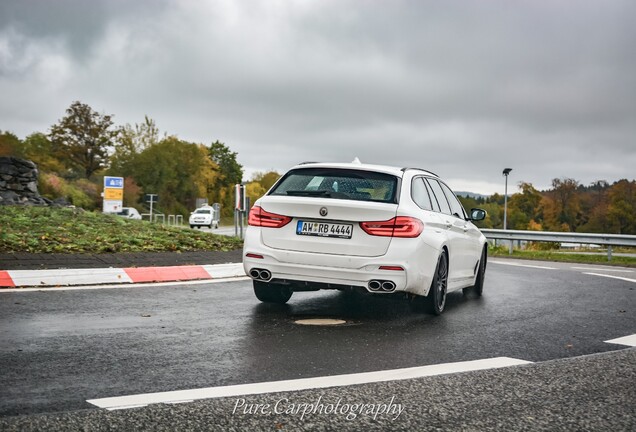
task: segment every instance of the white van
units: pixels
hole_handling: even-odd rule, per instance
[[[218,228],[220,216],[218,211],[212,206],[205,205],[192,212],[189,218],[189,222],[190,228],[198,227],[199,229],[204,226],[211,228]]]
[[[130,219],[141,220],[142,218],[139,212],[135,208],[131,207],[123,207],[121,211],[117,213],[117,215],[126,218]]]

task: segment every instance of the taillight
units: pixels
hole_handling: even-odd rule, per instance
[[[424,228],[423,222],[416,218],[403,216],[398,216],[394,218],[386,221],[362,222],[361,221],[360,226],[367,234],[375,236],[393,237],[410,238],[414,238],[420,235]]]
[[[275,228],[280,228],[288,224],[292,219],[291,217],[276,214],[268,212],[264,210],[259,206],[255,206],[250,210],[248,220],[248,224],[252,226],[257,226]]]

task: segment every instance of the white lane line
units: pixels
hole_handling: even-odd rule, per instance
[[[633,270],[619,269],[603,267],[572,267],[570,268],[578,270],[597,271],[616,272],[627,273],[631,273],[635,272]]]
[[[623,337],[605,341],[607,343],[622,345],[633,347],[636,347],[636,334],[631,335]]]
[[[532,362],[506,357],[494,358],[390,370],[289,380],[236,385],[133,395],[87,400],[88,403],[110,410],[125,409],[159,403],[172,403],[233,396],[260,394],[345,386],[399,380],[411,379],[439,375],[505,367],[527,364]]]
[[[512,266],[521,267],[533,268],[542,269],[556,270],[558,268],[543,266],[535,265],[521,264],[509,262],[499,261],[488,260],[488,264],[489,263]]]
[[[584,272],[583,274],[609,278],[621,280],[636,283],[636,279],[632,279],[618,276],[602,274],[598,273],[588,272]]]
[[[0,294],[4,293],[31,292],[60,291],[90,290],[105,289],[120,289],[125,288],[132,289],[154,287],[160,287],[180,285],[195,285],[212,284],[224,282],[244,281],[252,279],[249,277],[244,276],[242,277],[231,277],[212,279],[185,281],[150,283],[132,283],[112,285],[96,285],[74,286],[47,287],[35,288],[7,288],[9,289],[0,288]]]

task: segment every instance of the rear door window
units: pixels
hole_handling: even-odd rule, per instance
[[[438,181],[429,178],[427,181],[432,190],[435,197],[440,207],[442,213],[449,214],[447,215],[452,215],[450,206]]]
[[[300,168],[288,172],[276,185],[268,195],[276,195],[314,197],[392,203],[397,203],[397,195],[398,177],[389,174],[370,171],[346,169],[326,168]]]
[[[461,204],[455,195],[447,185],[443,183],[441,183],[442,188],[447,198],[451,208],[452,214],[457,217],[464,219],[466,218],[465,212]]]

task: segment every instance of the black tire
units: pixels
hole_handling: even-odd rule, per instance
[[[285,285],[260,281],[253,281],[254,292],[257,298],[262,302],[269,303],[284,304],[291,298],[293,291],[290,286]]]
[[[190,228],[193,229],[194,227],[194,225],[190,225]]]
[[[475,284],[471,287],[463,289],[464,295],[468,295],[471,291],[476,297],[481,297],[483,293],[484,284],[485,278],[485,274],[487,263],[487,249],[488,248],[484,247],[481,257],[478,269],[478,273],[476,277]]]
[[[448,258],[445,252],[443,252],[437,261],[437,266],[435,269],[435,276],[431,284],[431,288],[426,298],[426,305],[429,313],[436,315],[441,315],[446,305],[446,293],[448,289]]]
[[[445,307],[448,282],[448,259],[446,253],[444,252],[439,256],[434,276],[429,290],[429,294],[425,297],[419,296],[415,296],[409,300],[412,310],[419,312],[424,312],[436,315],[441,315]]]

